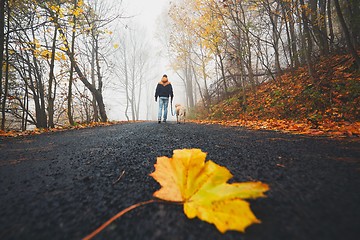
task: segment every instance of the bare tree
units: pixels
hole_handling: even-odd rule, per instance
[[[149,65],[150,61],[149,54],[150,45],[146,40],[140,37],[145,30],[129,23],[123,39],[120,47],[121,51],[121,61],[118,62],[118,71],[117,75],[119,78],[122,88],[125,92],[125,101],[126,99],[125,114],[127,120],[139,120],[140,114],[140,103],[142,100],[142,93],[146,74],[149,70]]]

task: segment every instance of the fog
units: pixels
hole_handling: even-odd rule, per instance
[[[172,84],[174,92],[174,99],[173,104],[178,103],[185,105],[185,92],[183,83],[170,68],[170,64],[168,58],[169,53],[166,47],[166,40],[163,34],[166,30],[164,27],[165,21],[163,18],[167,16],[170,0],[156,0],[152,1],[144,0],[129,0],[121,2],[121,9],[123,9],[122,17],[114,28],[115,35],[113,40],[114,44],[118,44],[120,49],[115,58],[115,68],[118,69],[123,64],[121,51],[125,44],[124,41],[139,42],[146,44],[147,66],[141,79],[142,83],[141,87],[141,95],[139,107],[140,111],[139,120],[157,120],[157,110],[158,106],[154,99],[155,89],[163,74],[167,74],[169,79]],[[123,74],[112,74],[107,83],[104,90],[104,97],[109,120],[127,120],[125,113],[126,105],[126,95],[124,87],[120,82],[123,81]],[[176,119],[171,114],[171,108],[169,105],[168,120],[172,121]],[[131,120],[131,109],[127,112]],[[140,91],[139,87],[137,87],[136,94]]]

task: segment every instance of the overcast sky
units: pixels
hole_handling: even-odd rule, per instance
[[[156,27],[155,24],[156,20],[161,13],[165,9],[168,7],[170,0],[123,0],[123,5],[126,12],[130,14],[134,14],[135,16],[134,20],[139,23],[149,28],[149,29],[153,29]]]

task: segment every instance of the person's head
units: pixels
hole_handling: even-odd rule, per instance
[[[162,78],[162,82],[165,83],[168,81],[167,75],[165,73]]]

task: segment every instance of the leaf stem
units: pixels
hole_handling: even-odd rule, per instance
[[[91,233],[82,239],[83,240],[90,240],[103,230],[114,221],[119,218],[126,213],[138,207],[148,204],[156,202],[170,203],[177,204],[183,204],[183,202],[177,202],[167,201],[156,199],[152,199],[150,200],[134,204],[121,211],[107,221]]]
[[[126,213],[134,209],[143,205],[149,204],[157,201],[156,199],[152,199],[147,201],[142,202],[132,205],[121,211],[107,221],[91,233],[82,239],[85,240],[89,240],[91,239],[103,230],[114,221]]]

